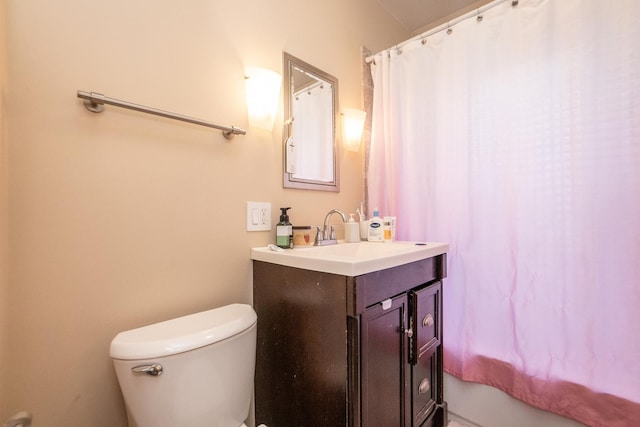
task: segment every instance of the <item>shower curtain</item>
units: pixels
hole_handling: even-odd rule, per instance
[[[640,1],[620,0],[605,3],[591,0],[524,0],[499,2],[432,35],[413,39],[373,57],[372,72],[374,82],[373,119],[367,174],[368,207],[378,207],[382,215],[397,215],[397,236],[402,240],[450,242],[447,277],[444,287],[444,370],[462,379],[492,385],[532,405],[596,426],[640,426],[640,165]]]

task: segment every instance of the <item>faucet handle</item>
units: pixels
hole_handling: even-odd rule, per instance
[[[321,233],[322,235],[321,228],[319,225],[315,225],[317,226],[312,226],[316,228],[316,234],[314,242],[314,246],[319,246],[321,245],[320,241],[322,240]]]
[[[333,240],[337,240],[336,235],[335,229],[335,225],[331,225],[331,230],[330,239]]]

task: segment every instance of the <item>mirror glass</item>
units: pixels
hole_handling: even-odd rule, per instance
[[[285,109],[284,150],[284,187],[339,192],[338,144],[336,130],[338,82],[336,78],[301,60],[285,52],[283,56],[284,64],[284,105]]]

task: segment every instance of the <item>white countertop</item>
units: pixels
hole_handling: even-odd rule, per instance
[[[341,242],[337,245],[288,249],[281,251],[274,251],[267,247],[251,248],[251,259],[287,266],[310,270],[349,276],[357,276],[413,262],[443,254],[449,251],[448,243],[429,242],[425,243],[407,242],[364,242],[346,243]]]

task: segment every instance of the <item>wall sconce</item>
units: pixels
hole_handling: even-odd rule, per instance
[[[366,112],[358,109],[343,109],[342,113],[343,121],[342,125],[343,127],[343,137],[345,150],[355,152],[359,151],[366,117]]]
[[[272,131],[276,112],[280,95],[280,89],[282,78],[280,74],[274,71],[260,68],[248,67],[245,71],[246,96],[250,126]]]

